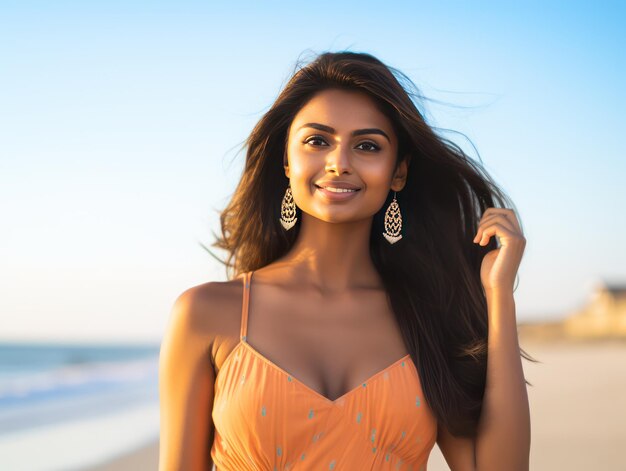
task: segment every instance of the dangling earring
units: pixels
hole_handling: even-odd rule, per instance
[[[290,186],[288,186],[285,194],[282,201],[280,222],[285,230],[290,230],[295,224],[297,220],[296,213],[296,207],[291,190]]]
[[[400,233],[402,226],[402,219],[399,206],[396,199],[396,193],[394,190],[394,196],[393,200],[390,204],[385,213],[384,223],[385,231],[383,235],[391,245],[395,243],[403,237]]]

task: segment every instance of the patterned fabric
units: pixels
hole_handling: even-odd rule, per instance
[[[225,360],[216,378],[212,416],[215,432],[211,455],[217,471],[354,470],[403,470],[426,471],[429,454],[436,442],[437,422],[423,397],[419,376],[410,355],[401,358],[335,400],[330,400],[306,385],[258,352],[246,340],[251,271],[243,275],[244,293],[240,341]]]

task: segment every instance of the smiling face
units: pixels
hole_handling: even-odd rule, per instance
[[[363,92],[329,89],[315,94],[295,116],[288,133],[286,174],[290,182],[295,203],[304,213],[328,222],[350,222],[372,217],[384,204],[390,190],[400,191],[404,185],[406,177],[407,161],[402,162],[394,175],[398,143],[391,122],[376,106],[374,101]],[[340,182],[359,191],[348,193],[339,193],[321,189],[317,185],[333,185],[328,182]]]

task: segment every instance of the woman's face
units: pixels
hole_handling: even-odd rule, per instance
[[[397,148],[397,139],[389,119],[377,109],[372,99],[363,92],[329,89],[317,93],[295,116],[288,132],[286,174],[290,182],[295,203],[305,213],[328,222],[350,222],[372,217],[384,204],[390,190],[400,191],[403,187],[406,177],[407,162],[403,161],[394,176]],[[333,185],[328,182],[345,182],[359,190],[351,193],[327,193],[316,185]]]

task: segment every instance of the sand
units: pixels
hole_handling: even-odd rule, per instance
[[[626,460],[624,456],[626,445],[626,342],[610,341],[586,342],[554,341],[549,343],[520,338],[521,348],[543,363],[533,363],[523,360],[523,365],[526,378],[534,386],[528,386],[531,415],[531,470],[605,471],[626,470]],[[86,471],[119,471],[158,470],[158,443],[153,443],[132,453]],[[450,470],[436,445],[431,454],[428,466],[428,471],[445,471]]]
[[[531,438],[530,469],[534,471],[568,470],[621,471],[626,469],[626,459],[624,455],[626,444],[626,342],[610,341],[587,342],[557,341],[546,343],[520,338],[521,347],[529,354],[544,363],[534,363],[522,360],[526,379],[534,386],[527,386],[531,416]],[[432,453],[428,467],[429,471],[450,470],[436,446]]]
[[[158,464],[159,446],[158,440],[147,445],[97,466],[88,468],[84,471],[154,471],[158,470]]]

